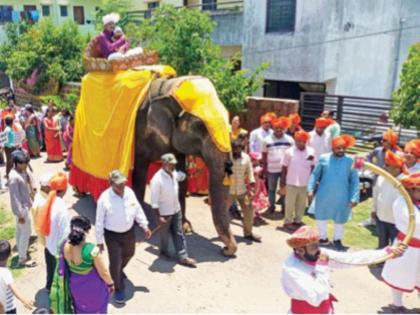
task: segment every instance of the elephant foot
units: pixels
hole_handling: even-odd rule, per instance
[[[184,234],[192,234],[193,232],[193,230],[192,225],[190,221],[186,220],[187,221],[183,222],[183,230]]]

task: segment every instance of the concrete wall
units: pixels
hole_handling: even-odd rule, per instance
[[[243,12],[229,12],[217,14],[212,14],[211,17],[217,24],[217,25],[212,35],[212,39],[219,45],[224,46],[238,46],[242,44],[243,24]]]
[[[377,0],[373,1],[359,0],[297,0],[295,32],[289,33],[265,33],[267,0],[245,0],[243,38],[243,68],[254,68],[262,62],[271,61],[271,67],[265,73],[265,79],[291,81],[327,83],[327,89],[329,93],[359,96],[390,98],[394,85],[394,69],[398,74],[402,63],[406,57],[409,45],[420,40],[420,29],[402,30],[399,50],[398,51],[399,31],[384,33],[381,31],[399,29],[401,19],[405,19],[403,27],[414,25],[420,11],[420,0]]]

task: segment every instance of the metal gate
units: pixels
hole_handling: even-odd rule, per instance
[[[400,142],[402,143],[417,137],[417,130],[413,129],[396,128],[391,119],[388,118],[392,103],[391,99],[372,98],[337,95],[331,95],[320,93],[302,92],[300,98],[300,113],[302,117],[302,126],[305,130],[309,130],[313,129],[315,119],[319,117],[323,110],[335,111],[335,120],[341,125],[342,133],[350,134],[354,136],[358,141],[359,146],[365,142],[369,142],[381,138],[383,132],[389,128],[392,128],[400,133]]]

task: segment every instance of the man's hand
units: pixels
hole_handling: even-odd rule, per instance
[[[104,246],[105,245],[101,244],[96,245],[98,246],[100,252],[101,254],[104,250]]]
[[[371,219],[372,221],[376,221],[377,217],[377,212],[374,210],[372,210],[371,213]]]
[[[307,195],[308,201],[310,203],[312,203],[313,197],[314,196],[313,192],[309,192]]]
[[[144,229],[145,238],[147,239],[151,239],[149,238],[152,236],[152,232],[151,231],[148,227]]]
[[[23,217],[19,217],[18,220],[19,225],[20,224],[24,224],[25,222],[25,218]]]
[[[32,300],[28,300],[24,299],[21,301],[24,307],[29,310],[33,309],[34,305],[34,301]]]
[[[165,217],[161,216],[159,216],[158,224],[161,225],[163,225],[167,223],[167,219]]]
[[[393,246],[392,245],[391,250],[394,255],[394,259],[395,258],[402,256],[407,248],[407,245],[404,244],[400,242],[397,246]]]

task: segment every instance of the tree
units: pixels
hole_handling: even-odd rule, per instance
[[[252,73],[246,70],[236,71],[235,66],[241,57],[237,56],[231,60],[226,60],[221,56],[220,49],[211,39],[211,34],[214,30],[215,24],[208,15],[198,10],[192,10],[185,8],[176,8],[167,4],[154,11],[152,18],[144,21],[140,28],[140,35],[146,47],[159,52],[161,62],[168,64],[175,68],[178,75],[200,75],[207,76],[214,84],[221,100],[228,109],[235,111],[243,109],[246,97],[250,95],[263,85],[261,71],[266,68],[268,64],[263,64]]]
[[[79,80],[84,73],[82,62],[82,57],[86,42],[84,38],[80,33],[77,25],[72,21],[68,21],[59,26],[55,26],[50,19],[42,19],[38,24],[28,27],[24,33],[9,31],[6,43],[0,47],[0,51],[6,50],[6,55],[3,64],[7,74],[15,80],[21,85],[35,94],[39,94],[43,92],[56,92],[63,83],[74,80]],[[13,31],[13,25],[9,28]]]
[[[393,94],[393,107],[391,111],[391,118],[398,124],[400,124],[404,127],[409,128],[414,126],[418,131],[420,128],[420,43],[416,43],[410,47],[409,54],[407,60],[404,62],[400,78],[400,87]]]

